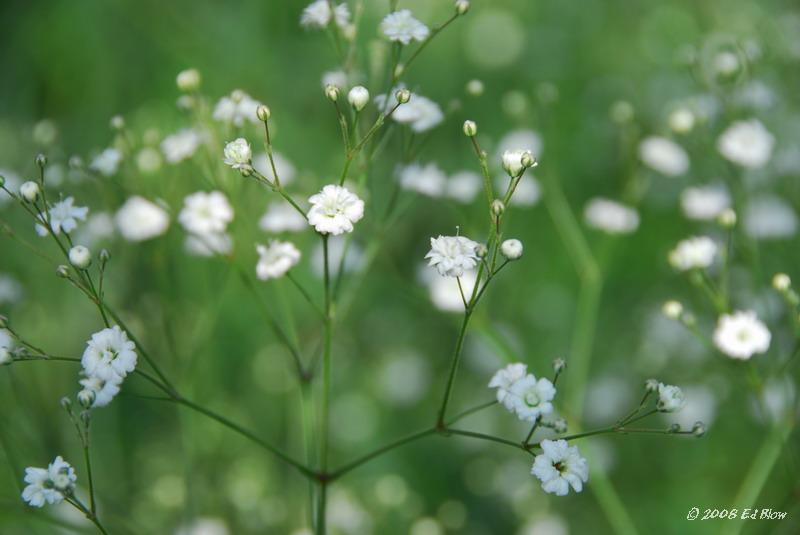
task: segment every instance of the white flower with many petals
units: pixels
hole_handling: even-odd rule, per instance
[[[107,148],[94,158],[89,165],[89,169],[102,175],[108,177],[112,176],[116,174],[123,157],[121,152],[114,148]]]
[[[578,448],[574,446],[569,446],[566,440],[543,440],[541,444],[543,452],[535,457],[532,472],[542,483],[542,487],[545,492],[563,496],[568,495],[570,486],[576,492],[582,492],[583,484],[588,481],[589,471],[586,459],[580,456]]]
[[[754,119],[747,121],[737,121],[722,133],[717,142],[717,149],[728,160],[743,167],[755,169],[765,166],[771,157],[775,142],[775,138],[764,126],[760,121]]]
[[[308,224],[305,218],[296,209],[286,202],[282,201],[274,201],[269,204],[265,213],[259,220],[259,228],[264,231],[270,233],[293,232],[298,232],[307,228]]]
[[[431,248],[425,257],[429,262],[429,266],[436,267],[440,275],[450,277],[460,277],[467,271],[472,269],[478,264],[478,243],[463,236],[440,236],[430,239]]]
[[[402,167],[398,171],[399,180],[402,188],[435,198],[441,197],[444,193],[447,183],[447,175],[434,163],[430,163],[424,166],[417,163],[413,163]]]
[[[88,375],[79,380],[79,384],[84,388],[78,395],[79,400],[85,397],[87,399],[92,400],[91,407],[95,408],[107,406],[119,392],[123,380],[116,376],[110,378],[106,380],[94,375]]]
[[[720,317],[713,335],[714,344],[720,351],[731,358],[743,360],[749,359],[755,354],[765,353],[769,348],[771,340],[771,334],[767,327],[758,319],[754,311],[737,311],[732,314],[725,314]]]
[[[711,186],[689,187],[682,192],[681,197],[681,207],[686,217],[690,219],[706,221],[716,219],[720,214],[731,206],[731,199],[729,193],[723,186],[717,185],[709,185]]]
[[[116,325],[93,334],[87,345],[82,357],[81,362],[84,372],[89,376],[97,377],[103,380],[123,379],[126,375],[134,370],[137,362],[137,357],[135,344],[129,340],[127,334]]]
[[[213,119],[232,125],[238,128],[243,126],[246,121],[256,124],[260,123],[256,113],[257,108],[263,104],[253,99],[246,93],[240,90],[234,90],[230,96],[222,97],[217,103],[213,112]]]
[[[424,41],[428,36],[430,32],[427,26],[412,16],[411,10],[404,9],[388,14],[382,21],[380,25],[380,30],[387,39],[407,45],[413,40],[420,41]]]
[[[681,175],[687,172],[689,168],[689,157],[683,148],[675,142],[663,137],[652,136],[644,139],[639,146],[639,155],[641,160],[650,168],[666,176],[676,176]]]
[[[634,232],[638,228],[640,220],[638,212],[634,209],[612,200],[598,197],[590,200],[586,205],[584,211],[584,220],[588,226],[605,232],[611,234],[626,234]]]
[[[396,108],[390,117],[396,122],[409,125],[414,132],[421,133],[428,131],[441,123],[444,119],[444,114],[440,106],[430,99],[412,92],[409,101]],[[390,97],[387,101],[385,94],[377,95],[374,100],[378,108],[386,114],[398,104],[396,94],[399,87],[392,90]]]
[[[331,11],[331,3],[327,0],[316,0],[303,9],[300,22],[303,27],[311,29],[322,29],[328,26],[332,18],[340,28],[344,28],[349,24],[350,14],[348,7],[345,3],[336,5]]]
[[[662,412],[675,412],[681,409],[685,404],[685,398],[683,392],[679,387],[672,385],[667,385],[663,383],[658,383],[658,394],[657,409]]]
[[[669,254],[668,258],[671,265],[676,269],[683,271],[708,268],[713,262],[717,252],[718,248],[715,242],[710,237],[700,236],[682,240]]]
[[[297,249],[293,243],[276,240],[271,240],[268,246],[258,244],[256,247],[259,257],[256,267],[256,271],[257,277],[261,280],[266,280],[281,277],[299,262],[301,257],[301,252]]]
[[[320,192],[310,197],[309,201],[312,205],[307,215],[308,223],[320,233],[337,235],[352,232],[354,223],[358,222],[364,215],[364,202],[344,187],[336,185],[326,185]]]
[[[68,197],[50,206],[47,216],[47,220],[54,233],[58,236],[61,232],[70,233],[77,227],[78,221],[85,221],[89,211],[88,207],[82,207],[74,206],[74,197]],[[44,225],[36,224],[36,231],[41,236],[47,236],[49,231]]]
[[[31,467],[26,468],[24,480],[27,485],[24,489],[22,495],[23,500],[33,507],[41,507],[47,504],[53,505],[61,503],[65,497],[73,493],[77,477],[71,465],[58,456],[49,465],[47,469]]]
[[[169,216],[163,208],[139,196],[133,196],[127,200],[115,215],[115,222],[120,233],[125,240],[136,242],[148,240],[161,235],[165,233],[169,226]]]
[[[527,376],[527,366],[522,363],[512,363],[496,372],[488,384],[489,388],[496,388],[497,401],[505,406],[509,411],[514,409],[513,399],[509,394],[513,385],[518,381]]]
[[[203,137],[196,129],[186,128],[168,136],[162,140],[160,147],[163,154],[168,163],[175,164],[187,160],[193,156],[203,142]]]
[[[204,192],[200,191],[189,195],[184,200],[184,206],[179,215],[178,220],[185,230],[193,234],[204,235],[224,232],[235,215],[232,207],[224,194],[220,191]]]
[[[535,375],[529,374],[511,384],[508,396],[513,411],[522,421],[534,422],[543,415],[551,414],[553,407],[551,402],[557,391],[551,381],[545,378],[536,379]]]
[[[252,151],[249,143],[243,138],[238,138],[235,140],[227,143],[224,149],[224,163],[230,166],[234,169],[240,170],[250,168],[252,159]]]

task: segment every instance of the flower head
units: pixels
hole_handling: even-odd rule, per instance
[[[89,165],[89,169],[102,175],[108,177],[115,175],[123,158],[121,151],[114,148],[107,148],[94,158]]]
[[[504,170],[512,177],[518,177],[526,168],[532,165],[526,165],[529,161],[533,161],[531,152],[527,150],[517,149],[513,150],[507,150],[502,153],[502,165]]]
[[[415,93],[410,93],[408,102],[402,104],[392,113],[391,118],[398,123],[407,124],[415,133],[423,133],[440,124],[444,119],[444,114],[440,106],[430,99]],[[398,92],[395,88],[387,101],[385,94],[377,95],[374,100],[380,110],[387,113],[399,103],[397,96]]]
[[[502,254],[509,260],[516,260],[522,257],[523,253],[523,245],[521,241],[517,239],[507,239],[502,242],[500,249]]]
[[[731,358],[745,360],[750,359],[754,354],[765,353],[769,348],[771,340],[771,334],[767,327],[759,320],[754,311],[737,311],[732,314],[723,314],[719,319],[713,335],[713,342],[719,350]]]
[[[541,443],[542,453],[535,457],[532,472],[542,483],[542,487],[545,492],[563,496],[568,494],[570,486],[576,492],[582,492],[583,484],[588,481],[589,471],[586,459],[581,457],[576,446],[569,446],[566,440],[543,440]]]
[[[49,224],[56,236],[62,232],[69,233],[77,228],[78,221],[85,221],[89,211],[88,207],[82,207],[74,206],[74,197],[68,197],[50,206],[47,216]],[[36,232],[41,236],[47,236],[49,229],[40,224],[36,224]]]
[[[137,357],[135,344],[129,340],[127,335],[118,325],[104,329],[94,334],[88,342],[81,360],[82,367],[87,375],[97,377],[103,380],[123,379],[127,374],[135,369]]]
[[[348,6],[344,3],[337,5],[331,11],[331,5],[328,0],[316,0],[303,9],[300,22],[303,27],[311,29],[322,29],[328,26],[332,18],[340,28],[344,28],[349,24],[350,14]]]
[[[591,227],[605,232],[609,234],[627,234],[633,232],[638,228],[640,220],[638,212],[634,209],[620,203],[607,199],[598,197],[590,200],[585,207],[584,212],[584,219],[587,225]]]
[[[431,248],[425,257],[429,262],[429,266],[435,266],[441,276],[459,277],[476,266],[478,262],[477,251],[479,244],[472,240],[463,236],[440,236],[436,238],[430,238]]]
[[[509,395],[512,386],[518,381],[524,378],[527,374],[527,366],[522,363],[512,363],[496,372],[488,384],[489,387],[498,389],[496,393],[498,402],[503,404],[508,410],[513,410],[513,400]]]
[[[176,164],[192,157],[200,146],[203,140],[202,136],[196,129],[186,128],[164,138],[160,146],[167,162],[172,164]]]
[[[55,505],[62,502],[66,496],[72,494],[77,478],[71,465],[58,456],[45,468],[26,467],[24,482],[28,484],[23,491],[22,496],[23,500],[33,507],[41,507],[47,504]]]
[[[430,32],[427,26],[412,16],[411,10],[404,9],[389,14],[383,20],[380,25],[380,29],[387,39],[407,45],[413,40],[422,41],[426,39]]]
[[[124,239],[135,242],[144,241],[164,234],[169,226],[169,216],[163,208],[139,196],[133,196],[127,200],[115,215],[115,221],[120,233]]]
[[[709,237],[702,236],[700,237],[694,237],[681,241],[669,254],[669,263],[676,269],[683,271],[708,268],[713,263],[717,250],[717,244]]]
[[[119,392],[121,387],[122,379],[117,376],[113,376],[108,379],[103,379],[95,375],[87,375],[78,381],[83,388],[78,394],[78,398],[81,403],[86,403],[92,407],[103,407],[108,405]]]
[[[529,374],[523,378],[513,383],[508,393],[513,412],[523,421],[534,422],[541,416],[551,413],[553,409],[551,401],[557,392],[551,381],[545,378],[536,379],[535,375]]]
[[[671,385],[667,385],[663,383],[659,383],[657,388],[659,397],[657,403],[657,409],[662,412],[675,412],[681,409],[685,403],[685,398],[683,392],[679,387]]]
[[[257,114],[257,110],[261,103],[253,99],[246,93],[240,90],[235,90],[228,96],[222,97],[215,106],[213,113],[213,119],[238,127],[242,127],[246,121],[256,124],[260,122]]]
[[[200,191],[189,195],[184,199],[184,207],[177,218],[180,223],[189,233],[203,235],[222,232],[226,230],[228,224],[233,220],[234,212],[225,195],[220,191],[204,192]]]
[[[293,243],[276,240],[271,240],[268,246],[260,245],[255,245],[259,258],[256,268],[257,277],[262,280],[266,280],[274,278],[278,278],[282,276],[298,263],[301,257],[301,252],[297,249]]]
[[[644,139],[639,146],[639,154],[640,158],[647,166],[660,173],[667,176],[676,176],[681,175],[687,172],[689,168],[689,158],[685,151],[680,145],[666,138],[653,136]]]
[[[724,187],[716,185],[709,186],[690,187],[683,191],[681,195],[681,206],[684,213],[687,218],[695,220],[713,220],[717,218],[727,209],[731,206],[731,201],[729,193]]]
[[[412,163],[402,167],[398,171],[400,184],[403,189],[410,190],[431,197],[436,198],[440,197],[444,194],[447,183],[447,175],[434,163],[430,163],[424,166],[417,163]]]
[[[312,205],[307,215],[308,223],[320,233],[337,235],[352,232],[354,223],[358,222],[364,215],[364,202],[346,188],[336,185],[326,185],[320,192],[310,197],[309,201]]]
[[[717,143],[717,149],[728,160],[743,167],[754,169],[764,167],[771,157],[775,142],[775,138],[764,126],[760,121],[754,119],[747,121],[737,121],[722,133]]]
[[[252,151],[249,143],[243,138],[237,138],[236,140],[227,143],[224,149],[224,163],[235,169],[241,170],[250,168],[252,159]]]

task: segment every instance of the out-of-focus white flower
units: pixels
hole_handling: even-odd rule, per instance
[[[197,69],[191,68],[179,72],[176,78],[176,84],[179,90],[185,92],[191,92],[195,91],[199,88],[201,81],[201,77],[200,73]]]
[[[290,160],[278,152],[273,152],[273,159],[278,177],[282,185],[290,184],[295,178],[297,174],[297,170]],[[260,153],[253,158],[252,165],[255,170],[272,181],[274,181],[274,175],[267,153]]]
[[[329,86],[333,86],[341,90],[348,88],[348,78],[346,73],[340,69],[335,71],[328,71],[323,74],[321,79],[322,87],[325,88]]]
[[[586,205],[584,211],[584,219],[587,225],[593,228],[612,234],[626,234],[634,232],[638,228],[640,220],[638,212],[634,209],[612,200],[601,198],[593,198]]]
[[[747,107],[758,110],[764,110],[772,107],[777,100],[774,91],[766,84],[759,80],[753,80],[738,88],[734,95],[734,100],[741,106]]]
[[[224,149],[224,163],[230,166],[234,169],[242,170],[250,167],[252,159],[252,151],[249,143],[243,138],[238,138],[235,140],[227,143]]]
[[[320,233],[337,235],[352,232],[354,223],[358,222],[364,215],[364,202],[344,187],[336,185],[326,185],[320,192],[310,197],[308,202],[312,205],[307,215],[308,223]]]
[[[12,192],[18,191],[22,181],[16,173],[7,169],[0,169],[0,175],[5,179],[4,188]],[[7,192],[0,188],[0,206],[8,202],[11,198]]]
[[[780,292],[785,292],[791,288],[791,278],[787,274],[783,273],[776,273],[772,279],[772,284],[773,288]]]
[[[190,523],[178,529],[175,533],[175,535],[230,535],[230,531],[225,523],[222,519],[201,517],[194,520]]]
[[[726,159],[743,167],[754,169],[763,167],[770,160],[775,143],[775,138],[757,118],[746,121],[736,121],[722,133],[717,142],[717,149]]]
[[[413,163],[399,168],[398,173],[400,184],[403,189],[410,190],[428,196],[436,198],[441,197],[444,193],[447,183],[447,175],[434,163],[430,163],[424,166],[417,163]]]
[[[230,96],[222,97],[215,106],[212,116],[215,120],[230,124],[238,128],[243,126],[246,121],[257,124],[261,121],[256,115],[257,108],[263,104],[258,101],[253,99],[246,93],[240,90],[234,90]]]
[[[670,300],[665,302],[662,306],[662,313],[668,318],[675,320],[679,320],[683,312],[683,305],[678,301],[674,300]]]
[[[683,148],[675,142],[663,137],[652,136],[644,139],[639,146],[639,155],[644,164],[656,171],[667,176],[676,176],[681,175],[687,172],[689,168],[689,157]]]
[[[663,383],[658,383],[658,394],[657,409],[662,412],[675,412],[679,410],[684,406],[685,402],[684,394],[679,387],[672,385],[667,385]]]
[[[683,134],[691,131],[695,124],[695,117],[693,112],[687,107],[678,107],[669,114],[668,121],[670,127],[674,132]]]
[[[322,29],[328,26],[332,19],[340,28],[344,28],[349,24],[350,14],[348,7],[345,3],[337,4],[331,11],[331,5],[328,0],[316,0],[307,6],[302,12],[300,23],[304,28],[313,29]]]
[[[725,50],[716,54],[712,62],[712,66],[715,74],[726,77],[731,76],[739,70],[740,66],[739,56],[731,51]]]
[[[535,206],[541,198],[541,187],[538,181],[528,173],[522,176],[518,183],[509,203],[511,205],[521,207],[528,207]],[[495,186],[500,193],[500,195],[504,195],[508,187],[511,180],[506,174],[495,179]]]
[[[78,398],[82,403],[86,403],[95,408],[107,406],[119,392],[122,381],[119,377],[115,377],[105,380],[97,376],[88,375],[78,381],[83,388],[78,394]]]
[[[413,40],[420,41],[424,41],[428,36],[430,32],[427,26],[418,20],[414,18],[410,10],[404,9],[388,14],[382,21],[380,25],[380,30],[388,40],[407,45]]]
[[[122,237],[127,240],[136,242],[148,240],[164,234],[169,226],[169,216],[163,208],[139,196],[133,196],[128,199],[115,215],[115,223]]]
[[[461,277],[465,271],[470,270],[476,266],[478,262],[477,250],[480,244],[463,236],[440,236],[430,239],[431,248],[425,257],[429,262],[429,266],[436,267],[440,275],[450,277]]]
[[[259,257],[256,267],[256,271],[257,277],[261,280],[265,280],[281,277],[299,262],[301,257],[301,252],[297,249],[293,243],[276,240],[271,240],[268,246],[260,245],[256,245],[256,249],[258,253]]]
[[[798,225],[798,218],[792,206],[782,199],[778,197],[767,195],[750,198],[744,212],[743,219],[745,233],[755,239],[764,240],[789,238],[796,234]]]
[[[676,269],[683,271],[687,271],[693,269],[704,269],[709,267],[713,262],[717,252],[718,248],[716,244],[711,238],[704,236],[692,237],[678,243],[675,249],[670,252],[668,258],[671,265]]]
[[[112,176],[116,174],[123,157],[121,152],[114,148],[106,148],[90,162],[89,169],[102,175],[108,177]]]
[[[27,485],[24,489],[22,495],[23,500],[33,507],[42,507],[46,504],[54,505],[62,502],[66,496],[73,493],[77,478],[73,468],[58,455],[49,465],[47,469],[31,467],[26,468],[24,480]]]
[[[85,224],[77,234],[74,241],[85,244],[88,248],[99,242],[110,238],[114,235],[114,221],[112,216],[106,212],[96,212],[89,216]]]
[[[765,353],[769,348],[771,340],[771,334],[767,327],[758,319],[754,311],[737,311],[732,314],[723,314],[719,319],[713,335],[714,344],[724,354],[735,359],[746,360],[751,358],[754,354]]]
[[[136,164],[139,171],[145,174],[151,174],[157,172],[162,167],[162,157],[158,150],[152,147],[144,147],[136,154]]]
[[[408,124],[413,131],[417,133],[421,133],[430,130],[442,122],[444,118],[444,114],[438,104],[431,100],[415,93],[411,93],[409,101],[399,106],[394,112],[391,117],[395,121],[402,124]],[[385,94],[377,95],[374,100],[378,108],[385,113],[387,113],[398,104],[397,97],[397,88],[392,90],[390,98],[387,100]]]
[[[536,379],[534,375],[529,374],[514,382],[509,389],[508,396],[513,411],[522,421],[534,422],[543,415],[550,414],[553,409],[551,401],[557,392],[551,381],[545,378]]]
[[[541,136],[535,131],[528,129],[517,129],[509,132],[500,139],[495,154],[495,161],[502,161],[502,156],[505,151],[514,150],[523,150],[528,151],[532,154],[534,158],[541,158],[543,151],[543,142]]]
[[[87,375],[106,380],[122,379],[136,368],[137,357],[135,344],[129,340],[127,334],[115,324],[113,327],[104,329],[92,335],[83,354],[81,361],[82,366]]]
[[[496,372],[488,384],[489,388],[496,388],[497,401],[502,404],[509,410],[513,410],[514,404],[513,398],[510,395],[511,387],[518,381],[527,376],[527,366],[522,363],[512,363]]]
[[[89,211],[88,207],[82,207],[74,206],[74,197],[68,197],[50,206],[47,217],[50,227],[57,236],[63,231],[65,233],[70,233],[77,227],[78,221],[85,221]],[[36,231],[41,236],[47,236],[50,230],[42,225],[36,223]]]
[[[33,181],[27,181],[22,183],[19,189],[19,193],[22,199],[30,203],[35,203],[41,193],[41,189],[38,183]]]
[[[225,231],[229,223],[233,220],[234,212],[232,207],[224,194],[219,191],[206,192],[200,191],[189,195],[184,200],[184,206],[178,217],[179,222],[189,233],[204,235],[211,233],[217,233]]]
[[[465,271],[458,281],[449,277],[442,277],[428,269],[425,268],[420,277],[427,286],[430,298],[434,306],[438,309],[445,312],[460,313],[464,313],[464,302],[458,282],[459,280],[464,293],[464,295],[468,300],[471,295],[477,282],[477,274],[475,270]]]
[[[0,274],[0,305],[9,304],[13,304],[19,301],[23,295],[22,285],[12,276],[4,274]]]
[[[517,239],[507,239],[502,242],[500,250],[503,255],[509,260],[516,260],[522,257],[523,253],[523,245],[521,241]]]
[[[470,171],[461,171],[450,176],[446,183],[445,192],[446,197],[450,198],[462,203],[471,203],[481,190],[482,182],[481,176],[474,172]]]
[[[684,190],[681,195],[681,207],[686,217],[690,219],[707,221],[716,219],[722,212],[731,206],[731,199],[727,190],[722,185],[708,185],[710,186],[689,187]]]
[[[541,445],[543,452],[535,457],[532,472],[542,483],[542,487],[545,492],[563,496],[567,495],[570,487],[576,492],[582,492],[583,484],[588,481],[589,471],[586,459],[580,456],[578,448],[574,446],[569,446],[566,440],[542,440]]]
[[[191,255],[206,257],[211,257],[217,255],[229,255],[233,248],[233,239],[227,232],[216,232],[205,234],[190,234],[186,237],[185,244],[185,250]]]
[[[176,164],[192,157],[203,142],[203,137],[197,130],[189,128],[185,128],[163,139],[160,146],[167,162],[171,164]]]
[[[270,233],[293,232],[298,232],[307,228],[308,223],[304,217],[293,207],[284,201],[273,201],[268,205],[267,210],[259,221],[259,228],[264,231]]]

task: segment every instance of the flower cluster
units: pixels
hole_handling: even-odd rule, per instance
[[[430,239],[431,250],[424,256],[429,262],[429,266],[436,267],[440,275],[448,277],[459,277],[476,266],[479,260],[478,254],[479,244],[465,236],[440,236]]]
[[[89,407],[100,407],[108,405],[120,390],[120,386],[127,375],[135,370],[137,357],[135,344],[129,340],[127,334],[116,325],[93,334],[87,345],[81,360],[83,378],[79,381],[83,388],[78,394],[78,398],[82,405]]]
[[[318,193],[308,198],[311,207],[307,214],[308,223],[315,228],[318,233],[325,234],[338,235],[352,232],[354,228],[354,223],[358,222],[364,215],[364,202],[356,195],[344,187],[335,185],[327,185]]]
[[[552,400],[555,396],[556,390],[552,382],[545,378],[537,378],[532,374],[527,373],[527,366],[520,363],[515,363],[507,366],[496,373],[489,382],[489,387],[497,389],[497,399],[505,408],[514,413],[523,421],[535,422],[545,415],[550,414],[553,410]]]
[[[215,254],[230,254],[232,247],[232,239],[226,232],[228,224],[233,220],[234,212],[232,207],[223,193],[218,191],[206,192],[201,192],[192,193],[184,199],[184,206],[178,217],[178,221],[189,234],[186,243],[186,247],[189,252],[201,256],[211,256]]]
[[[28,467],[25,471],[24,481],[27,485],[22,492],[22,499],[33,507],[42,507],[46,504],[55,505],[60,503],[73,494],[77,477],[73,468],[70,464],[63,460],[61,456],[57,456],[46,468]]]

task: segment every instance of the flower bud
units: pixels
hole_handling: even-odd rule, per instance
[[[59,265],[56,270],[56,273],[58,277],[63,278],[69,278],[70,275],[68,266],[64,265]]]
[[[700,421],[696,421],[692,428],[692,434],[696,437],[702,437],[706,432],[706,427],[704,423]]]
[[[271,111],[267,106],[263,105],[259,105],[256,110],[256,115],[259,120],[263,122],[268,121],[271,116]]]
[[[357,112],[362,111],[369,101],[369,91],[365,87],[361,86],[355,86],[349,91],[348,96],[348,101]]]
[[[399,104],[404,104],[410,101],[411,96],[411,92],[406,88],[402,88],[397,91],[395,95],[396,99]]]
[[[645,381],[645,387],[646,391],[651,392],[657,392],[658,390],[659,381],[655,379],[652,378]]]
[[[565,360],[562,358],[558,358],[553,361],[552,365],[553,365],[554,372],[558,374],[565,370],[567,365]]]
[[[554,420],[552,426],[553,430],[557,433],[562,434],[566,432],[568,428],[567,421],[563,418],[559,418]]]
[[[737,221],[737,215],[733,209],[728,208],[723,211],[718,217],[718,223],[724,228],[732,228],[736,225]]]
[[[459,15],[464,15],[470,9],[470,4],[469,0],[456,0],[455,5],[456,13]]]
[[[668,432],[673,434],[678,433],[681,431],[681,426],[677,423],[672,423],[668,429]]]
[[[664,303],[662,307],[662,311],[665,316],[670,319],[677,320],[680,318],[683,311],[683,307],[681,303],[677,301],[673,300],[669,300]]]
[[[498,217],[504,213],[505,209],[505,205],[502,200],[496,199],[492,201],[490,206],[490,210],[493,216]]]
[[[91,408],[95,401],[96,397],[95,392],[89,389],[82,389],[77,395],[78,401],[83,408],[87,409]]]
[[[522,155],[520,159],[521,164],[526,168],[529,168],[538,166],[538,162],[536,160],[530,152],[531,151],[525,151]]]
[[[336,86],[331,84],[327,84],[324,91],[326,97],[332,102],[336,102],[338,100],[340,93],[340,89]]]
[[[231,100],[237,104],[242,102],[245,97],[245,93],[241,90],[240,89],[236,89],[232,91],[231,96]]]
[[[773,288],[780,292],[784,292],[788,290],[791,286],[791,279],[787,274],[783,273],[778,273],[773,276],[772,283]]]
[[[13,360],[13,356],[9,349],[5,347],[0,347],[0,365],[5,365],[10,364]]]
[[[47,165],[47,158],[44,154],[40,153],[35,157],[35,162],[38,167],[43,168]]]
[[[69,251],[69,260],[72,265],[79,269],[85,269],[89,267],[92,259],[90,250],[86,247],[81,245],[73,246]]]
[[[488,253],[488,249],[485,244],[479,244],[477,248],[476,249],[476,255],[480,258],[485,258]]]
[[[194,69],[187,69],[178,73],[176,80],[177,87],[184,92],[192,92],[197,90],[201,83],[201,76],[198,70]]]
[[[114,130],[119,131],[125,129],[125,123],[124,118],[120,115],[114,115],[110,120],[110,127]]]
[[[463,124],[463,131],[466,136],[470,137],[474,137],[477,133],[477,125],[474,121],[470,120],[466,120]]]
[[[507,239],[502,242],[501,247],[501,254],[509,260],[516,260],[520,258],[523,254],[523,245],[521,241],[517,239]]]
[[[71,399],[65,396],[60,399],[60,404],[64,409],[68,411],[71,409],[72,403]]]
[[[110,259],[110,254],[108,250],[106,249],[102,249],[98,255],[101,263],[106,264]]]
[[[35,182],[31,181],[27,181],[20,186],[20,194],[24,200],[30,203],[36,202],[40,193],[40,189],[39,185]]]

